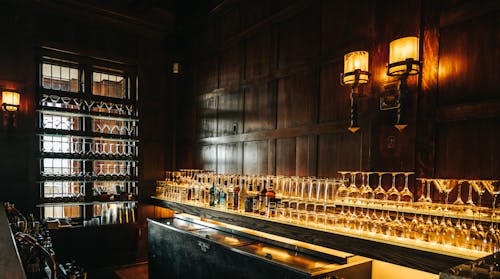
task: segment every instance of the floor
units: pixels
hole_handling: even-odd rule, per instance
[[[135,263],[135,264],[120,266],[101,268],[87,271],[87,278],[92,279],[148,279],[148,263],[146,262]]]
[[[117,277],[121,279],[147,279],[148,277],[148,263],[146,262],[142,263],[136,264],[132,266],[123,267],[115,270],[114,272]]]

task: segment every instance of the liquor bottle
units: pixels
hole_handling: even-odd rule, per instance
[[[246,193],[247,194],[245,198],[244,207],[244,211],[247,212],[253,212],[254,202],[255,198],[254,194],[252,181],[250,180],[248,183],[248,187]]]
[[[273,187],[273,183],[272,178],[269,183],[269,189],[266,193],[265,200],[266,212],[265,210],[266,217],[275,217],[277,204],[276,200],[275,196],[276,197]]]
[[[235,182],[236,182],[234,186],[233,195],[233,210],[239,211],[240,192],[240,184],[239,186],[240,181],[237,177]]]
[[[218,203],[218,199],[217,190],[215,184],[215,182],[214,181],[209,189],[209,206],[216,206]]]
[[[226,187],[226,196],[225,200],[226,204],[226,209],[232,210],[233,209],[234,197],[234,189],[233,178],[231,177]]]
[[[262,188],[258,195],[258,213],[261,215],[265,215],[266,211],[266,192],[267,194],[266,183],[268,181],[263,179],[262,182]]]
[[[227,181],[224,181],[223,187],[220,186],[219,189],[218,194],[219,192],[219,204],[221,208],[224,208],[225,206],[227,194]],[[220,182],[219,185],[221,185]]]

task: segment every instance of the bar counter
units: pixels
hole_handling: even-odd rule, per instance
[[[155,205],[213,220],[248,228],[255,230],[301,241],[378,260],[419,270],[436,274],[453,267],[471,261],[468,259],[426,251],[424,251],[414,248],[390,244],[338,233],[328,232],[296,225],[288,224],[264,219],[266,218],[256,218],[210,208],[194,206],[160,199],[152,197],[150,201]]]

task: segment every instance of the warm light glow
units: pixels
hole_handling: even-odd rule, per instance
[[[289,254],[281,250],[273,248],[267,247],[263,247],[262,250],[263,253],[272,255],[273,258],[281,260],[285,260],[291,257]]]
[[[359,70],[364,72],[368,72],[369,59],[369,55],[367,51],[354,51],[344,55],[344,69],[343,84],[351,84],[355,82],[355,75],[346,75],[352,73],[356,70]],[[362,72],[359,77],[359,83],[368,83],[368,74]]]
[[[392,74],[404,73],[407,69],[407,65],[392,65],[395,63],[403,62],[411,58],[414,61],[419,61],[419,39],[416,37],[405,37],[398,39],[394,40],[390,43],[389,58],[389,73]],[[419,66],[412,63],[409,74],[416,74],[419,70]]]
[[[237,238],[226,236],[224,239],[224,241],[233,245],[239,244],[240,242]]]
[[[10,91],[3,91],[2,94],[2,106],[4,110],[13,111],[17,111],[20,101],[20,94],[16,92]]]
[[[174,62],[172,66],[172,73],[177,74],[179,73],[180,65],[178,62]]]

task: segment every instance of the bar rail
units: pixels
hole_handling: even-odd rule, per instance
[[[15,241],[14,237],[10,228],[9,221],[6,213],[3,207],[0,211],[0,279],[26,279],[26,276]]]

